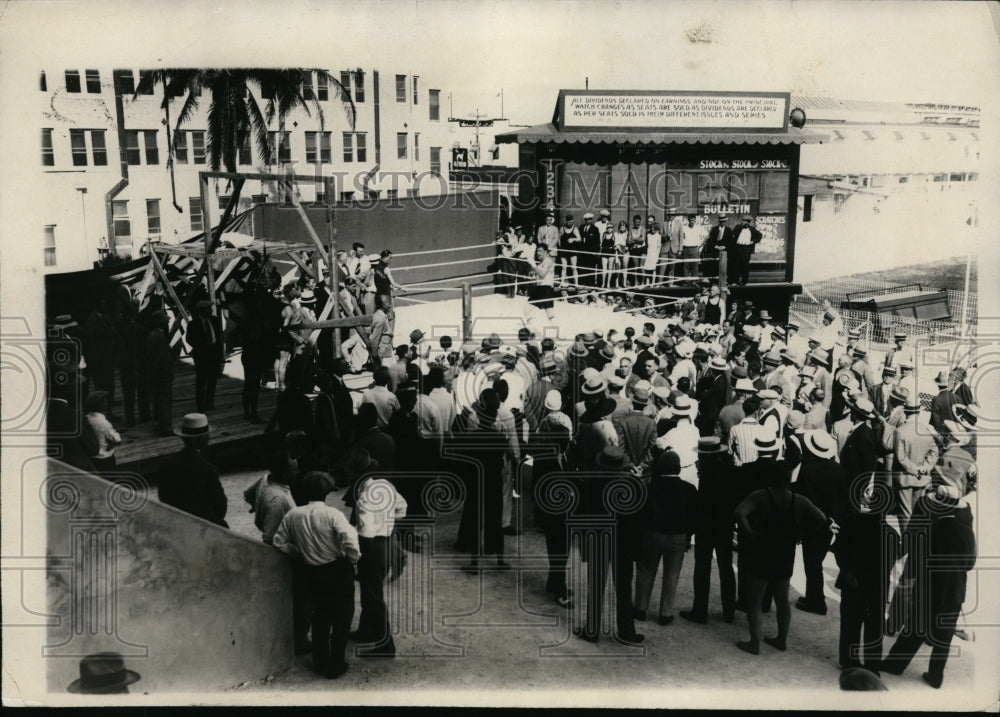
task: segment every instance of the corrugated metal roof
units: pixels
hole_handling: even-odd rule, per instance
[[[871,101],[854,100],[800,95],[791,95],[791,107],[799,107],[807,111],[811,109],[848,111],[853,112],[867,112],[912,113],[913,109],[905,104],[897,102]]]
[[[758,132],[701,132],[611,131],[600,132],[588,131],[559,131],[551,122],[496,135],[496,143],[550,143],[607,144],[630,143],[646,145],[669,144],[789,144],[822,143],[828,140],[828,135],[794,128],[783,131],[770,133]]]

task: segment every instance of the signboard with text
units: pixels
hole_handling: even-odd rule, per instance
[[[742,92],[628,91],[592,91],[566,90],[560,92],[559,129],[569,131],[613,131],[636,130],[661,131],[787,131],[790,99],[789,93]]]

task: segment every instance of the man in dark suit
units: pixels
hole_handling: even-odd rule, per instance
[[[227,509],[227,499],[216,469],[201,453],[208,446],[209,428],[207,417],[201,413],[192,413],[185,416],[180,426],[176,429],[175,434],[184,439],[184,447],[181,452],[165,460],[159,469],[158,496],[160,501],[186,512],[224,527],[229,527],[225,520]]]
[[[187,329],[186,339],[191,348],[191,353],[195,367],[195,394],[197,410],[203,412],[214,408],[214,398],[216,385],[224,364],[224,338],[219,319],[212,315],[210,301],[199,301]]]
[[[882,372],[882,380],[881,384],[871,386],[868,390],[868,398],[873,403],[876,413],[884,418],[888,418],[891,411],[890,400],[895,384],[896,373],[896,368],[892,366],[884,366]]]
[[[172,435],[172,411],[173,355],[167,335],[169,321],[166,312],[161,309],[153,312],[149,318],[151,329],[146,339],[145,350],[145,358],[147,363],[151,398],[153,406],[154,430],[159,435]]]
[[[584,216],[584,224],[580,229],[583,242],[581,249],[588,253],[579,255],[578,261],[581,271],[588,274],[581,279],[581,283],[585,286],[597,286],[598,282],[595,270],[598,265],[598,255],[601,249],[601,235],[600,231],[593,221],[593,214],[588,212]]]
[[[645,637],[635,632],[633,606],[631,597],[633,568],[642,523],[641,512],[643,506],[635,499],[632,504],[609,505],[605,497],[606,491],[636,495],[640,492],[634,488],[623,491],[609,490],[609,484],[628,483],[638,480],[630,471],[632,465],[626,453],[619,446],[607,445],[593,460],[595,472],[583,475],[583,504],[577,513],[587,514],[583,524],[582,547],[583,556],[587,561],[587,604],[585,625],[574,630],[574,634],[589,642],[597,643],[601,629],[602,605],[609,569],[612,574],[616,596],[616,640],[626,644],[640,644]]]
[[[565,454],[570,442],[571,435],[568,427],[553,425],[553,431],[538,437],[531,450],[539,456],[534,459],[534,494],[536,510],[536,524],[544,530],[549,569],[546,582],[546,590],[562,608],[572,608],[571,593],[567,584],[567,564],[570,550],[568,536],[566,508],[571,505],[566,489],[579,500],[581,488],[569,467]]]
[[[726,277],[726,281],[730,281],[728,266],[728,255],[732,247],[734,236],[732,228],[728,226],[728,218],[726,214],[718,214],[718,224],[710,230],[703,254],[703,259],[712,260],[718,260],[718,270],[714,271],[715,267],[710,264],[706,268],[705,276],[713,276]]]
[[[959,402],[952,390],[950,378],[948,372],[941,370],[935,379],[939,393],[931,399],[930,414],[930,425],[940,434],[945,434],[949,432],[945,424],[946,421],[954,420],[954,406]]]
[[[751,255],[754,251],[756,246],[762,239],[762,233],[753,226],[753,217],[749,214],[742,216],[742,223],[735,229],[732,244],[732,255],[728,258],[731,269],[730,283],[744,285],[748,282]]]
[[[708,365],[708,373],[699,383],[696,393],[696,397],[699,402],[698,413],[694,423],[698,428],[701,436],[708,436],[713,435],[719,415],[725,403],[728,390],[728,382],[725,374],[726,362],[722,357],[714,357]]]

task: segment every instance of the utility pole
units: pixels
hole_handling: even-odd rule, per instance
[[[475,114],[467,119],[449,118],[449,122],[454,122],[458,123],[460,127],[475,127],[475,142],[474,146],[477,162],[479,165],[480,153],[480,127],[492,127],[496,121],[506,119],[502,117],[498,118],[490,117],[485,114],[481,114],[477,108]]]

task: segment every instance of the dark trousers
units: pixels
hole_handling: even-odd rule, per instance
[[[134,368],[126,367],[119,364],[119,375],[121,383],[124,413],[125,420],[127,425],[131,426],[135,424],[135,412],[137,381],[137,376]],[[142,407],[140,402],[140,415]],[[148,416],[148,407],[146,410]]]
[[[842,668],[862,666],[862,655],[864,666],[877,671],[882,657],[883,629],[883,615],[884,605],[879,578],[864,580],[860,580],[857,588],[845,588],[841,590],[839,649],[839,660]]]
[[[315,566],[306,566],[310,591],[314,600],[312,616],[312,646],[314,671],[325,673],[344,666],[347,641],[354,613],[354,571],[349,559],[341,558],[331,563]]]
[[[220,360],[214,358],[205,358],[195,359],[195,391],[196,405],[199,412],[203,412],[214,407],[214,398],[216,386],[220,371]]]
[[[724,616],[730,616],[734,613],[736,596],[736,580],[733,568],[732,555],[732,541],[729,535],[714,536],[706,535],[698,535],[695,540],[694,599],[692,611],[697,615],[707,616],[713,552],[717,561],[720,583],[721,599]]]
[[[633,607],[631,597],[634,568],[634,550],[633,541],[619,534],[613,535],[584,536],[597,538],[596,544],[588,547],[587,585],[588,589],[586,620],[584,634],[589,637],[596,637],[600,634],[603,599],[608,573],[611,572],[614,583],[616,599],[616,618],[617,636],[629,637],[635,634]]]
[[[153,381],[151,385],[151,394],[153,405],[153,414],[156,428],[160,431],[172,431],[172,403],[173,399],[172,388],[172,377],[165,380]]]
[[[142,370],[136,371],[136,392],[138,403],[138,416],[140,424],[150,421],[152,416],[151,409],[151,384],[149,376]]]
[[[729,266],[730,272],[729,283],[739,283],[744,284],[748,283],[751,256],[753,249],[753,245],[736,245],[731,253],[733,254]]]
[[[380,651],[395,652],[384,595],[384,582],[388,573],[389,551],[390,540],[386,537],[359,537],[361,556],[358,565],[358,578],[360,593],[361,613],[358,631],[360,640],[364,642],[375,642]]]
[[[241,356],[241,361],[244,371],[244,384],[242,394],[244,417],[248,418],[257,416],[260,388],[266,366],[265,358],[262,351],[248,349],[244,346]]]
[[[305,643],[309,632],[312,616],[312,598],[309,587],[309,575],[308,566],[299,561],[294,561],[292,569],[293,617],[293,633],[296,647]]]
[[[961,604],[937,605],[931,611],[929,628],[926,632],[918,630],[910,630],[908,626],[892,646],[884,662],[886,669],[895,672],[903,672],[912,660],[916,652],[926,640],[932,647],[928,672],[938,683],[942,679],[956,625],[961,609]],[[961,576],[963,581],[966,577],[964,572]]]
[[[108,393],[109,408],[114,403],[115,397],[115,367],[113,359],[96,361],[92,364],[88,362],[87,372],[91,382],[92,390],[102,390]]]
[[[568,598],[567,573],[567,565],[569,554],[568,537],[567,528],[565,522],[550,520],[545,524],[544,532],[549,568],[546,584],[546,591],[557,597]]]
[[[802,542],[802,552],[806,584],[805,600],[809,603],[816,606],[825,606],[823,567],[823,563],[829,547],[829,540],[825,538],[805,538]]]

